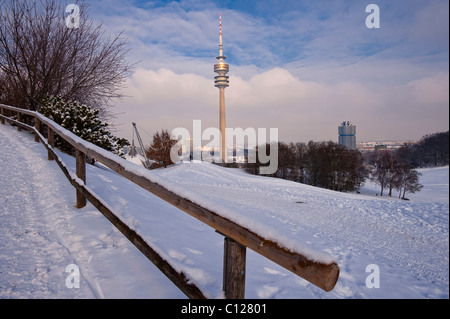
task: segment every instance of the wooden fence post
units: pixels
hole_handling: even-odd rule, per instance
[[[35,129],[38,131],[36,132],[40,132],[40,122],[37,116],[35,116]],[[35,142],[38,142],[39,144],[39,137],[37,133],[35,133]]]
[[[227,299],[245,299],[245,293],[246,259],[246,247],[226,236],[224,237],[224,258],[223,281],[223,290]]]
[[[53,148],[54,148],[54,133],[50,126],[47,126],[47,140],[49,145]],[[48,152],[48,160],[54,160],[54,159],[51,152],[49,150]]]
[[[0,114],[4,116],[4,108],[2,107],[0,107],[0,111],[1,113]],[[4,118],[1,118],[0,121],[1,124],[5,124],[5,122]]]
[[[85,184],[86,182],[86,158],[85,154],[77,149],[76,152],[76,173],[77,177],[83,181]],[[81,208],[85,207],[86,203],[86,199],[84,195],[77,189],[76,194],[77,202],[76,206],[77,208]]]
[[[22,118],[22,114],[18,111],[17,114],[17,121],[20,122],[21,122]],[[19,131],[23,130],[22,129],[20,125],[17,125],[17,130]]]

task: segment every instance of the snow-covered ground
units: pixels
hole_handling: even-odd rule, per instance
[[[165,169],[153,170],[153,174],[184,195],[267,236],[280,239],[285,246],[319,253],[337,260],[341,270],[339,280],[334,290],[327,293],[252,251],[247,249],[246,298],[449,298],[449,167],[422,170],[421,183],[425,186],[420,193],[406,195],[410,201],[376,196],[377,186],[369,184],[358,194],[340,193],[278,179],[248,175],[236,169],[227,169],[205,163],[185,163]],[[183,294],[167,279],[90,204],[82,209],[75,209],[75,191],[54,162],[47,160],[47,152],[41,144],[35,143],[32,135],[7,125],[0,126],[0,298],[184,298]],[[87,184],[146,239],[167,255],[171,262],[178,265],[213,297],[221,297],[222,277],[223,237],[207,226],[161,200],[101,165],[87,166]],[[66,288],[66,265],[76,264],[80,271],[80,288]],[[379,288],[368,288],[365,282],[376,274],[366,271],[366,266],[374,264],[379,268]],[[70,169],[74,170],[74,158],[59,153]]]

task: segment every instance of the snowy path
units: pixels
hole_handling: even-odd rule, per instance
[[[182,294],[116,230],[110,225],[108,221],[89,204],[83,209],[79,210],[74,207],[75,191],[54,162],[46,159],[46,151],[42,144],[34,143],[32,135],[25,132],[16,132],[16,128],[6,125],[0,125],[0,292],[0,298],[184,298]],[[66,265],[76,264],[81,271],[80,288],[66,288]],[[135,272],[146,275],[141,277],[131,275]]]
[[[54,173],[55,169],[50,169],[44,159],[36,157],[33,146],[28,139],[23,145],[19,140],[12,139],[11,128],[6,129],[2,126],[0,161],[1,172],[0,181],[1,233],[1,250],[0,254],[1,266],[0,297],[27,298],[33,297],[44,298],[58,297],[66,283],[63,273],[65,266],[75,262],[70,252],[60,241],[47,223],[45,213],[52,205],[63,214],[68,213],[72,210],[58,188],[60,183]],[[94,293],[90,289],[76,290],[77,296],[93,297]],[[61,200],[56,201],[49,196],[54,196]]]

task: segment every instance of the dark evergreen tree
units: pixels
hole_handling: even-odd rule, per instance
[[[96,108],[92,108],[76,101],[65,101],[59,96],[45,96],[39,109],[39,112],[79,137],[104,149],[123,157],[123,147],[130,144],[126,139],[114,136],[108,129],[108,124],[99,119],[99,110]],[[59,137],[57,137],[55,141],[57,145],[61,146],[67,150],[71,148]]]

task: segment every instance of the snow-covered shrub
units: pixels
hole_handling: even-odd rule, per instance
[[[102,121],[99,117],[99,110],[85,105],[75,101],[65,101],[59,96],[45,96],[39,109],[39,112],[79,137],[94,144],[123,157],[123,147],[130,144],[126,139],[117,137],[108,131],[108,123]],[[62,141],[59,138],[57,143]]]

